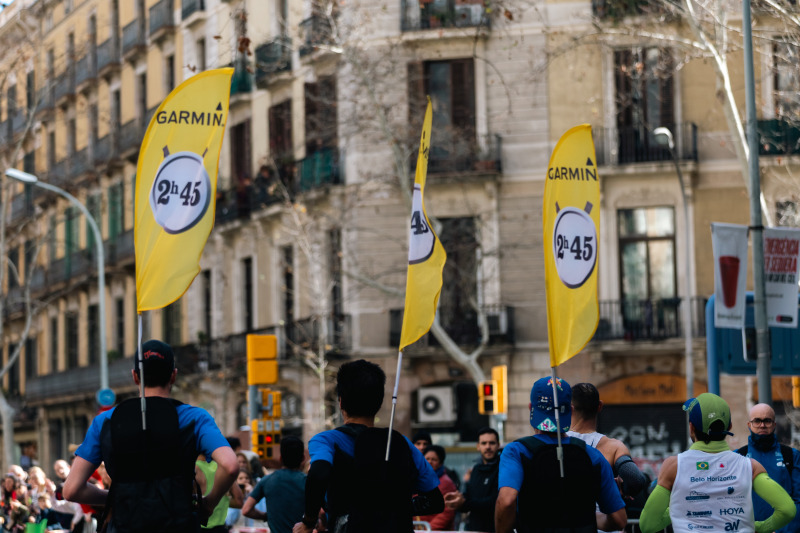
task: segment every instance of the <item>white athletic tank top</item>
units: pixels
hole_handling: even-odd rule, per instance
[[[579,433],[572,431],[567,431],[567,436],[577,438],[584,441],[588,445],[596,448],[598,443],[605,435],[598,432],[586,433]],[[596,508],[597,512],[600,512],[599,505],[596,504]],[[597,533],[603,533],[600,529]],[[610,532],[613,533],[622,533],[620,532]]]
[[[598,432],[586,433],[579,433],[572,431],[568,431],[567,434],[568,436],[577,438],[584,441],[588,445],[596,448],[597,444],[600,440],[605,435]]]
[[[689,450],[677,456],[677,473],[670,497],[670,516],[673,528],[676,533],[690,532],[694,533],[719,532],[753,533],[755,529],[751,492],[752,488],[752,464],[749,458],[744,457],[733,451],[727,451],[719,453],[709,453],[697,450]]]

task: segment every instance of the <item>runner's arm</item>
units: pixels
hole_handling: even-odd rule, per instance
[[[246,517],[263,521],[267,521],[267,513],[256,509],[257,502],[252,496],[248,496],[246,499],[242,508],[242,513]]]
[[[214,476],[214,480],[212,488],[203,498],[203,502],[209,515],[219,503],[221,499],[230,489],[237,479],[239,468],[237,458],[231,447],[226,445],[218,448],[212,452],[211,457],[218,465]]]
[[[243,492],[237,483],[234,483],[231,487],[229,493],[230,499],[229,504],[229,508],[237,509],[241,509],[244,502],[244,496]]]
[[[794,517],[797,511],[794,502],[786,491],[776,482],[770,478],[760,465],[762,472],[758,473],[753,481],[753,487],[756,493],[770,505],[774,508],[774,512],[770,517],[763,521],[755,521],[756,529],[757,533],[764,533],[776,531],[788,524]]]
[[[500,488],[495,508],[495,529],[497,533],[511,533],[516,520],[516,510],[518,490],[505,486]]]
[[[88,483],[89,478],[98,466],[93,464],[79,456],[76,456],[69,474],[64,484],[63,491],[64,499],[74,502],[90,505],[105,505],[108,491],[101,489],[95,484]]]
[[[305,509],[302,523],[309,528],[313,528],[318,519],[320,509],[323,504],[325,495],[329,486],[332,469],[332,464],[324,459],[312,462],[307,476],[305,488]]]
[[[650,533],[663,530],[671,523],[669,512],[670,491],[658,484],[655,489],[650,495],[640,516],[640,521],[639,525],[643,533]]]
[[[615,462],[613,466],[613,471],[615,476],[619,476],[622,480],[622,491],[625,496],[632,497],[636,495],[645,488],[647,482],[645,477],[628,453],[619,457]]]

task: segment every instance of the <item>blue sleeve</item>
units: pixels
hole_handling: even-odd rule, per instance
[[[520,491],[523,479],[523,469],[520,454],[520,448],[522,444],[512,442],[505,447],[500,457],[500,461],[498,483],[498,488],[507,487]]]
[[[792,450],[793,456],[793,466],[791,476],[791,490],[789,492],[793,500],[798,507],[798,512],[795,516],[800,516],[800,451],[794,449]]]
[[[100,437],[103,424],[109,419],[113,409],[111,409],[96,416],[93,420],[83,442],[76,451],[75,454],[96,466],[103,462],[100,444]]]
[[[429,492],[439,486],[439,479],[435,472],[419,450],[413,444],[406,436],[406,438],[412,454],[412,457],[418,473],[415,489],[420,492]]]
[[[269,475],[264,477],[259,481],[251,492],[248,497],[252,498],[258,503],[265,497],[266,485]]]
[[[333,465],[335,450],[335,442],[331,431],[326,431],[316,435],[309,441],[308,446],[309,455],[311,464],[317,461],[326,461]]]
[[[608,514],[615,512],[625,507],[625,504],[620,495],[619,488],[614,478],[611,466],[601,453],[587,446],[587,451],[590,451],[590,455],[594,464],[599,464],[600,468],[600,493],[598,497],[598,504],[601,512]]]
[[[211,415],[205,409],[185,404],[179,407],[178,414],[180,427],[184,427],[188,422],[194,422],[194,432],[197,444],[198,451],[204,455],[209,462],[214,451],[221,447],[230,446],[228,442],[222,434]]]

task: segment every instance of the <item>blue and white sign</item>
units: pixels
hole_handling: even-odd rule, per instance
[[[96,394],[96,398],[99,405],[105,407],[109,407],[115,404],[116,396],[112,389],[108,388],[100,389]]]

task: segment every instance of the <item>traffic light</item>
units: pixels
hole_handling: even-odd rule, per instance
[[[478,405],[480,414],[496,414],[496,396],[497,384],[495,380],[479,381],[479,401]]]
[[[274,335],[262,335],[248,334],[246,342],[247,348],[247,369],[248,385],[262,385],[276,383],[278,379],[277,344],[277,337]]]
[[[260,389],[262,408],[261,406],[262,418],[272,418],[279,419],[281,416],[281,391],[274,391],[270,389],[263,388]]]
[[[494,412],[500,414],[500,413],[505,414],[508,410],[507,395],[508,397],[507,380],[507,365],[498,365],[493,367],[492,368],[492,380],[496,382],[495,393],[495,408]]]
[[[791,380],[792,386],[792,402],[794,408],[800,408],[800,376],[792,376]]]
[[[279,420],[275,420],[268,418],[260,420],[254,420],[251,426],[251,441],[253,450],[257,453],[260,459],[266,459],[275,458],[278,454],[276,450],[279,447],[281,439],[281,425]]]

